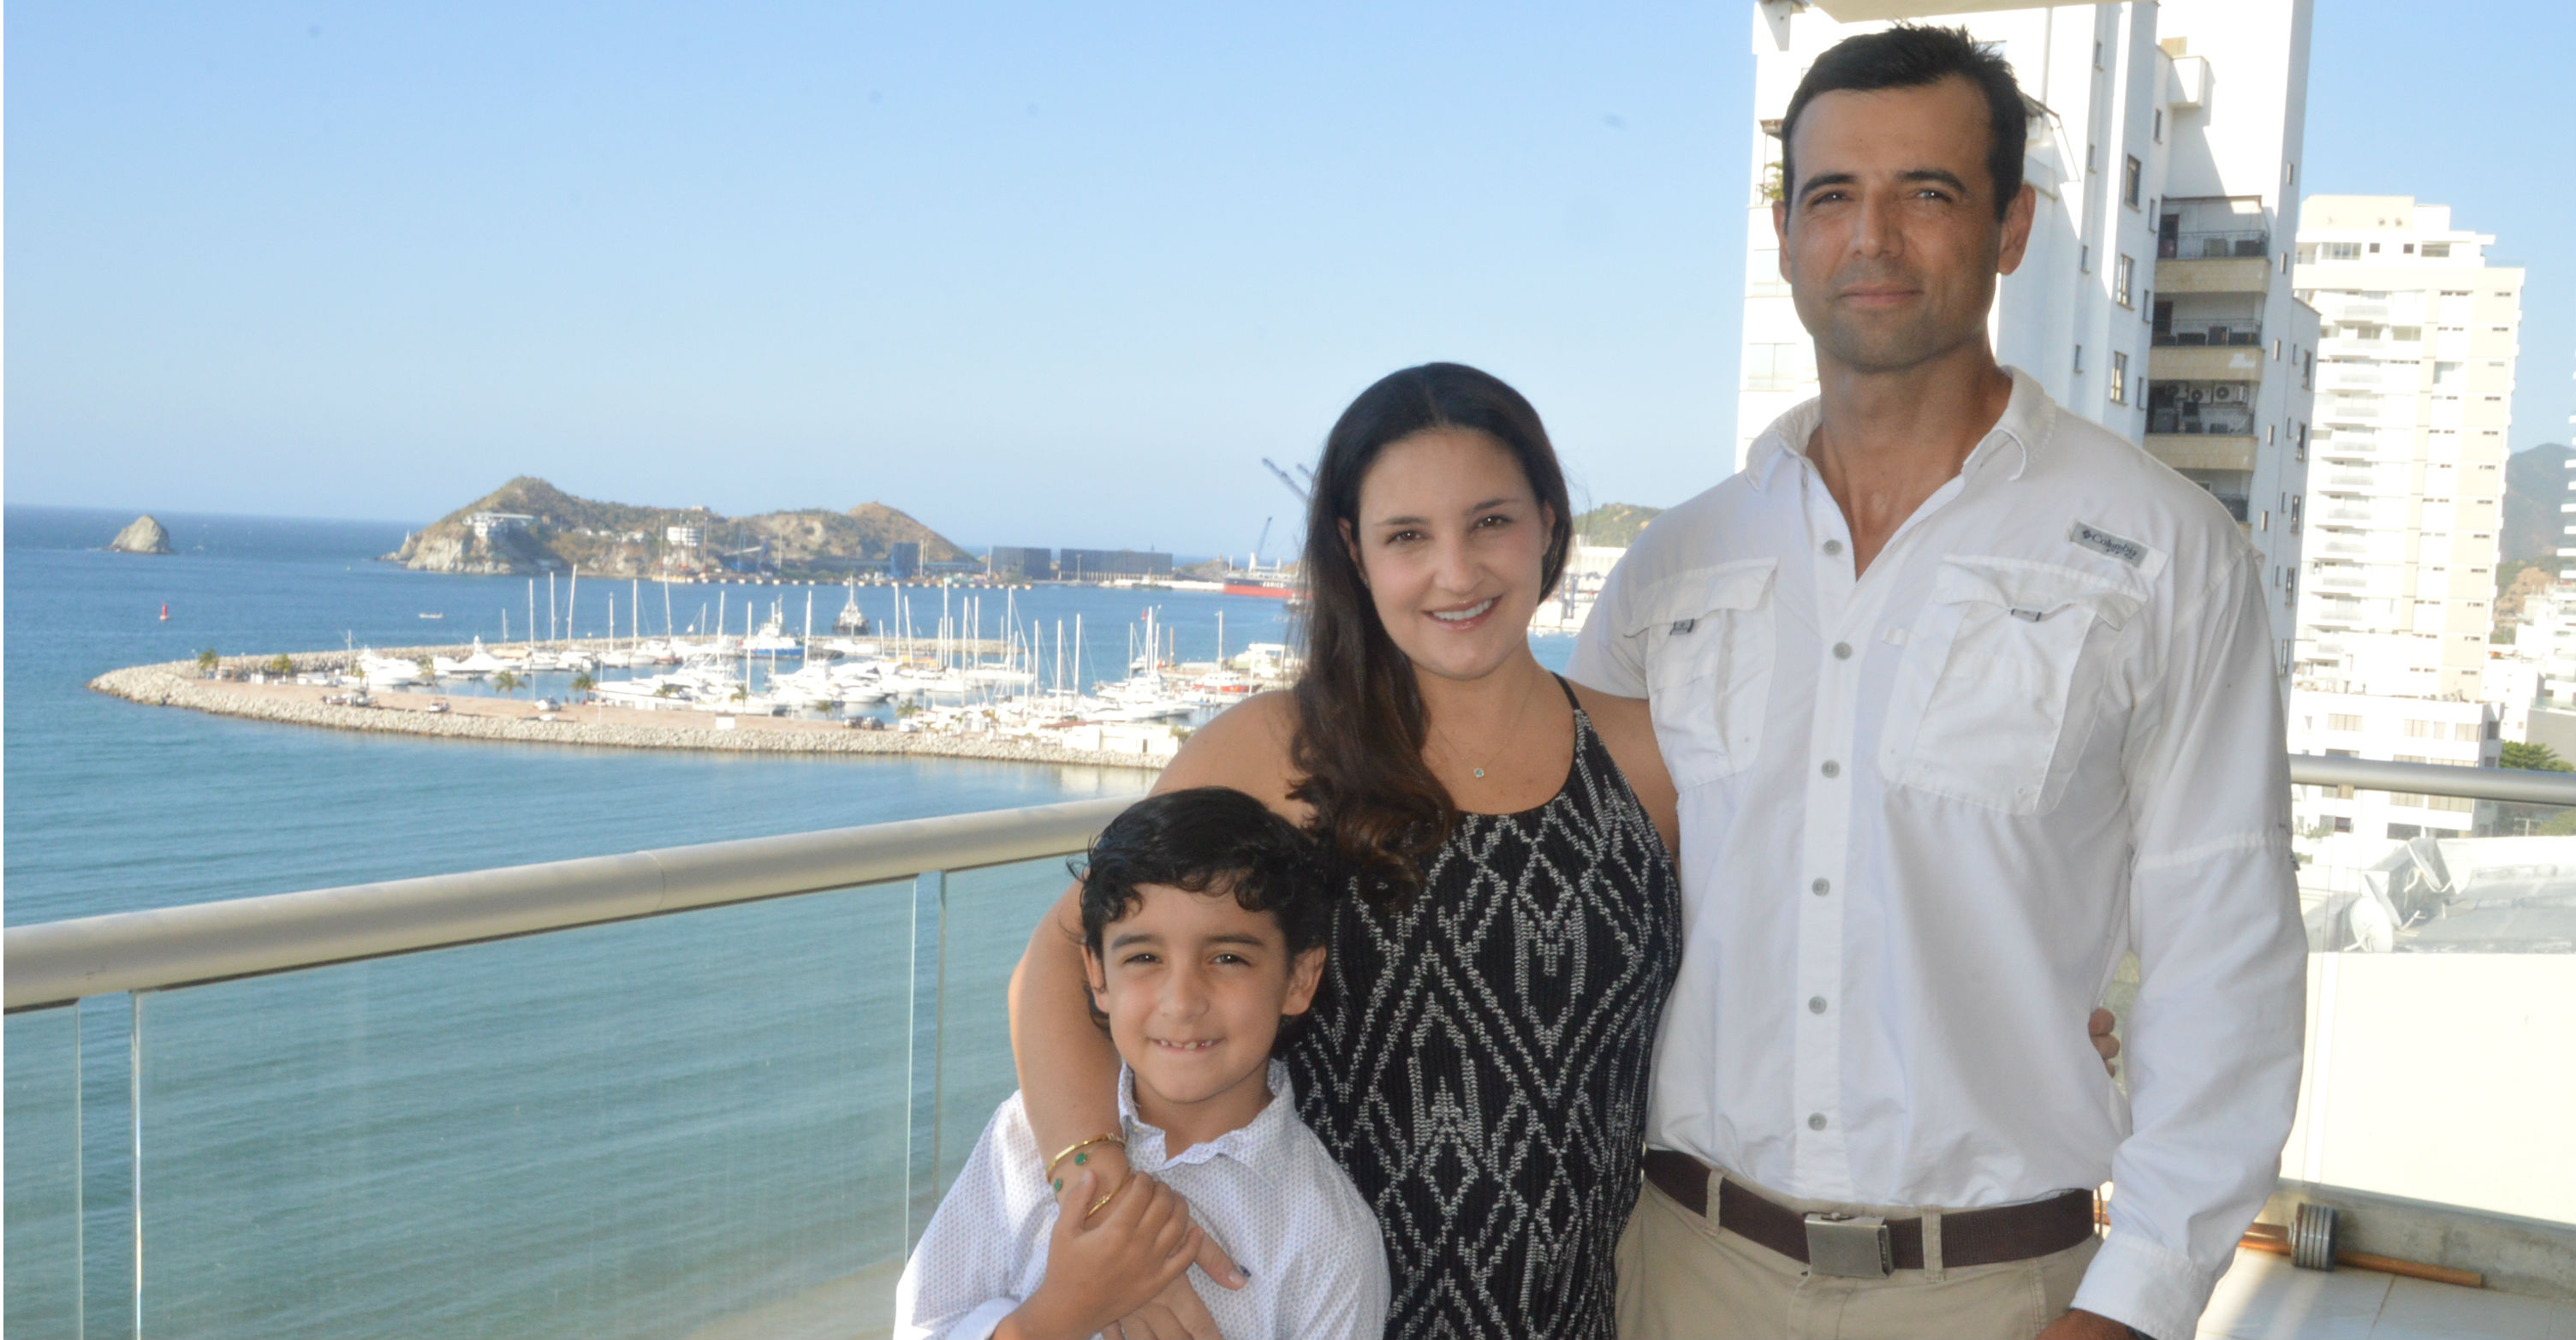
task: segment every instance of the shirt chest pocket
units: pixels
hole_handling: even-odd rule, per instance
[[[1881,774],[1894,784],[2015,814],[2042,814],[2055,806],[2074,757],[2089,733],[2111,642],[2142,604],[2142,595],[2089,574],[2031,560],[1953,557],[1943,563],[1933,595],[1912,632],[1895,680],[1880,749]]]
[[[1651,715],[1666,765],[1677,788],[1689,788],[1748,768],[1760,748],[1775,654],[1774,559],[1730,563],[1673,577],[1649,600],[1641,601],[1630,635],[1643,636]]]

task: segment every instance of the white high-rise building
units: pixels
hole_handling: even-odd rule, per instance
[[[2308,580],[2300,615],[2297,681],[2322,691],[2473,700],[2482,697],[2493,608],[2523,271],[2486,263],[2493,237],[2454,227],[2450,209],[2401,196],[2310,197],[2297,243],[2296,288],[2323,314],[2317,421],[2309,504]]]
[[[2556,602],[2536,600],[2526,667],[2496,662],[2490,646],[2523,271],[2486,263],[2493,237],[2454,227],[2449,208],[2401,196],[2317,196],[2307,199],[2297,243],[2294,285],[2323,315],[2304,583],[2289,724],[2291,750],[2403,761],[2495,763],[2503,737],[2531,730],[2533,699],[2566,670]],[[2384,838],[2466,833],[2474,818],[2466,801],[2445,812],[2418,799],[2298,788],[2300,826]]]
[[[1817,390],[1811,342],[1780,276],[1770,205],[1781,190],[1779,124],[1797,84],[1816,57],[1839,40],[1901,19],[1963,25],[2010,61],[2032,110],[2024,170],[2039,199],[2031,243],[2021,267],[2001,283],[1990,331],[1999,359],[2033,374],[2061,405],[2137,442],[2220,498],[2267,557],[2278,655],[2286,683],[2295,619],[2317,315],[2290,292],[2288,242],[2299,224],[2295,181],[2303,134],[2310,14],[2309,0],[2184,0],[2028,8],[1971,0],[1760,0],[1754,18],[1755,103],[1738,463],[1763,427]]]

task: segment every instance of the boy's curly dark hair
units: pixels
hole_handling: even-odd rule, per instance
[[[1152,795],[1119,814],[1097,837],[1076,876],[1083,884],[1080,905],[1085,944],[1096,957],[1102,949],[1106,927],[1141,905],[1141,885],[1160,885],[1199,894],[1226,893],[1247,911],[1270,914],[1280,926],[1290,960],[1327,943],[1331,914],[1328,887],[1313,840],[1248,794],[1224,787],[1199,787]],[[1306,1022],[1302,1015],[1284,1019],[1270,1051],[1283,1056]],[[1093,1020],[1106,1030],[1108,1019],[1093,1005]]]
[[[1149,796],[1118,815],[1094,841],[1077,877],[1082,883],[1081,912],[1085,943],[1095,953],[1100,952],[1106,927],[1140,905],[1140,885],[1161,885],[1203,894],[1224,891],[1248,911],[1274,915],[1292,958],[1326,942],[1331,910],[1313,842],[1290,823],[1242,791],[1212,785]]]

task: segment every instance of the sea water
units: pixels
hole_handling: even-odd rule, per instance
[[[172,991],[109,996],[8,1021],[6,1279],[8,1335],[731,1334],[881,1327],[884,1286],[905,1242],[910,1083],[936,1073],[937,1175],[952,1172],[1011,1081],[1001,988],[1040,910],[1064,884],[1062,861],[951,876],[933,1054],[910,1056],[914,890],[907,882]],[[1139,791],[1140,771],[902,757],[697,754],[363,735],[140,706],[83,687],[105,669],[193,657],[497,640],[505,609],[515,644],[527,634],[527,579],[415,573],[374,560],[401,542],[402,524],[169,515],[173,556],[103,553],[125,513],[11,507],[6,512],[4,901],[7,924]],[[1082,617],[1085,682],[1123,676],[1146,607],[1188,660],[1243,646],[1287,637],[1281,602],[1209,593],[1046,587],[1008,597],[1050,639]],[[805,588],[726,587],[727,627],[739,632],[745,598],[803,628]],[[599,636],[613,596],[628,630],[633,587],[608,579],[581,587],[578,632]],[[670,593],[684,632],[717,597],[696,586]],[[935,631],[940,592],[912,587],[914,626]],[[860,588],[867,615],[891,628],[893,592]],[[843,588],[818,588],[817,627],[841,609]],[[645,634],[661,632],[660,592],[646,584]],[[986,591],[983,631],[998,632],[1004,596]]]

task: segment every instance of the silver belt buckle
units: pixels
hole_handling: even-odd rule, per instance
[[[1810,1271],[1821,1275],[1858,1278],[1881,1278],[1892,1274],[1892,1237],[1883,1217],[1832,1213],[1808,1213],[1804,1219]]]

